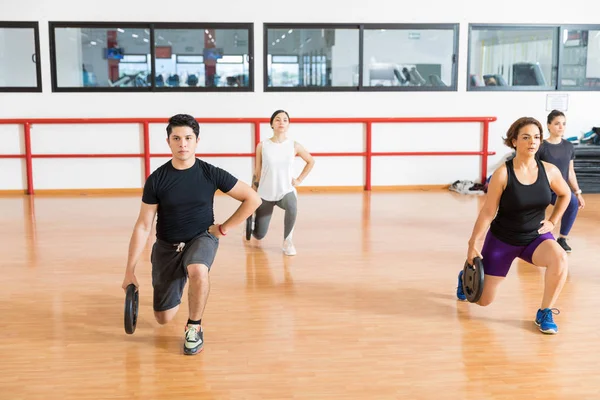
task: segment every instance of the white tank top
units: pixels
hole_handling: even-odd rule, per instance
[[[276,143],[269,139],[262,142],[262,167],[258,190],[258,194],[262,199],[270,201],[279,201],[287,194],[293,191],[295,192],[295,188],[292,184],[294,160],[295,160],[295,150],[294,141],[288,138],[283,143]]]

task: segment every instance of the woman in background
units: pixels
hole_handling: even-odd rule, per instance
[[[312,169],[315,162],[310,153],[301,145],[287,136],[290,123],[289,114],[283,110],[276,110],[270,118],[270,125],[273,130],[273,136],[259,143],[256,150],[256,167],[252,184],[262,199],[262,203],[256,211],[252,236],[258,240],[263,239],[267,233],[273,211],[275,206],[285,210],[284,221],[283,250],[286,255],[291,256],[296,255],[296,250],[293,244],[292,239],[297,213],[297,195],[296,186],[300,185]],[[295,156],[300,156],[306,163],[304,169],[296,179],[293,175]]]
[[[564,179],[569,185],[572,190],[569,204],[561,220],[560,231],[560,235],[557,241],[566,252],[572,252],[571,248],[567,243],[568,236],[574,224],[579,209],[583,208],[585,205],[581,190],[579,187],[574,169],[574,148],[573,144],[563,138],[566,124],[566,116],[560,111],[554,110],[547,116],[547,127],[550,135],[547,139],[543,141],[536,155],[537,159],[553,164],[559,169]],[[557,196],[553,191],[551,204],[555,204]]]

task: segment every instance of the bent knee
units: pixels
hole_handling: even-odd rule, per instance
[[[171,321],[175,315],[176,313],[176,308],[175,310],[161,311],[154,311],[154,315],[156,320],[160,325],[164,325]]]
[[[482,297],[476,304],[483,307],[489,306],[493,301],[493,299],[491,298],[483,299]]]
[[[568,257],[567,253],[563,250],[561,249],[556,256],[553,263],[558,272],[561,273],[567,272],[568,268]]]
[[[566,267],[568,264],[568,254],[563,250],[562,250],[559,252],[558,259],[559,264],[563,265]]]
[[[208,268],[206,265],[202,264],[191,264],[187,266],[188,275],[189,279],[203,279],[207,277],[208,277]]]
[[[253,232],[252,235],[255,239],[260,240],[264,239],[264,238],[266,235],[266,233],[259,233]]]

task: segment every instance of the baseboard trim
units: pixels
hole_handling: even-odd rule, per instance
[[[35,196],[86,196],[97,195],[101,196],[108,195],[112,196],[119,195],[123,195],[142,194],[142,188],[109,188],[105,189],[35,189]],[[0,190],[0,196],[21,195],[27,195],[27,190]]]
[[[27,191],[25,190],[21,190],[17,189],[15,190],[0,190],[0,196],[6,197],[11,196],[17,196],[26,195],[27,193]]]
[[[139,188],[109,188],[105,189],[37,189],[34,196],[111,196],[122,195],[126,196],[142,194],[143,189]],[[437,191],[448,190],[449,185],[399,185],[395,186],[373,186],[371,190],[373,192],[423,191]],[[335,193],[364,192],[364,186],[301,186],[296,189],[301,193]],[[0,190],[0,196],[21,196],[27,194],[27,190]],[[217,191],[218,196],[224,193]]]
[[[444,185],[412,185],[390,186],[373,186],[371,191],[437,191],[448,190],[450,186],[448,183]]]
[[[298,192],[303,193],[313,193],[326,192],[330,193],[337,192],[357,192],[364,191],[364,186],[300,186],[296,188]]]

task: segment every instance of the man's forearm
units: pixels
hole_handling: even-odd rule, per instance
[[[261,199],[256,195],[241,202],[241,204],[235,212],[231,216],[231,217],[221,224],[223,232],[226,232],[230,229],[244,222],[247,218],[251,216],[261,203]]]
[[[127,272],[133,273],[135,271],[135,267],[143,249],[144,249],[150,233],[150,230],[142,229],[144,228],[135,227],[130,240],[129,247],[128,257],[127,262]]]

